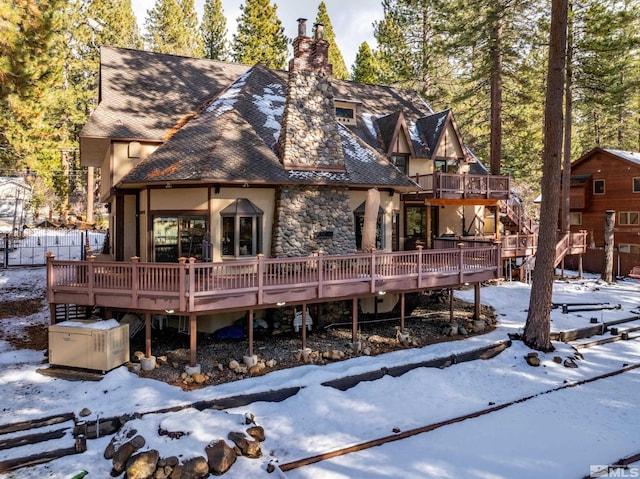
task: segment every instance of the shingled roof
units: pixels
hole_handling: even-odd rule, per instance
[[[357,105],[356,125],[338,125],[345,157],[346,172],[286,170],[275,152],[286,96],[287,72],[270,69],[262,65],[249,66],[118,48],[104,47],[101,51],[101,102],[81,131],[81,138],[139,139],[164,142],[157,150],[142,161],[123,178],[117,187],[134,187],[161,182],[195,183],[200,182],[267,184],[302,183],[337,184],[399,188],[416,188],[415,184],[387,160],[375,127],[376,120],[386,117],[390,120],[402,116],[406,122],[416,155],[427,157],[443,126],[440,116],[450,111],[435,113],[416,92],[384,86],[333,80],[334,96],[352,101]]]

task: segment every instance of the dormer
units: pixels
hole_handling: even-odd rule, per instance
[[[379,118],[377,118],[374,122],[380,148],[388,159],[392,163],[405,174],[409,175],[409,159],[417,157],[413,146],[406,121],[402,112],[399,111]]]

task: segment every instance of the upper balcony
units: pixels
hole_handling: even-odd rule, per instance
[[[411,178],[418,183],[423,190],[419,194],[424,197],[438,199],[474,199],[497,200],[505,200],[509,198],[510,192],[510,178],[506,176],[465,174],[457,174],[437,172],[436,173],[423,175],[417,175]]]

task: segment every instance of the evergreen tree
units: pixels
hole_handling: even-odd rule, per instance
[[[12,174],[25,167],[38,150],[36,143],[39,137],[38,126],[42,121],[47,119],[41,103],[51,86],[60,80],[61,66],[58,58],[59,50],[55,50],[55,40],[62,16],[60,12],[64,2],[56,0],[44,1],[37,4],[7,0],[0,0],[0,25],[2,33],[0,44],[0,167],[2,174]]]
[[[284,68],[287,57],[287,47],[289,40],[284,34],[284,29],[277,15],[277,5],[272,5],[270,0],[246,0],[245,4],[240,6],[242,14],[237,20],[237,33],[233,35],[232,50],[233,59],[237,62],[252,65],[260,62],[271,68]]]
[[[222,0],[205,0],[203,17],[201,25],[201,29],[203,40],[205,57],[216,60],[226,60],[228,56],[228,50],[226,37],[227,33],[226,20],[222,7]]]
[[[352,69],[352,80],[356,82],[369,83],[373,84],[378,83],[379,73],[378,67],[376,59],[367,42],[363,42],[360,46]]]
[[[382,20],[374,23],[374,35],[378,44],[377,57],[380,71],[379,78],[380,82],[388,85],[412,86],[413,80],[413,68],[410,48],[404,33],[410,28],[409,13],[402,5],[401,0],[382,0],[384,16]]]
[[[321,1],[318,7],[318,11],[315,22],[317,24],[321,24],[324,26],[323,31],[323,38],[329,42],[328,59],[333,68],[333,76],[336,78],[345,80],[349,78],[349,74],[344,59],[336,41],[335,35],[324,1]]]
[[[640,133],[636,106],[638,102],[638,88],[640,84],[638,47],[640,38],[637,27],[637,20],[640,14],[638,1],[621,2],[607,1],[587,1],[575,6],[575,51],[574,56],[575,82],[574,86],[575,94],[574,110],[576,119],[576,138],[574,152],[579,154],[595,146],[635,150],[639,147],[638,140]]]
[[[147,17],[145,21],[145,27],[147,31],[145,38],[146,46],[153,51],[178,55],[197,57],[201,57],[203,52],[199,29],[193,0],[156,0],[154,7],[147,11]]]

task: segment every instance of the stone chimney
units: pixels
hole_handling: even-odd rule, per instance
[[[306,18],[298,20],[298,35],[293,42],[294,55],[289,64],[287,95],[279,138],[276,147],[282,162],[286,169],[299,169],[345,172],[344,159],[335,113],[334,99],[331,81],[332,67],[328,62],[328,53],[329,43],[322,38],[323,28],[321,24],[316,25],[315,38],[311,38],[306,35]]]
[[[293,42],[294,55],[289,64],[287,92],[280,136],[275,147],[286,170],[307,170],[309,174],[331,172],[342,173],[346,171],[338,123],[336,119],[333,92],[331,81],[332,68],[328,61],[328,42],[322,38],[322,25],[316,25],[314,39],[306,36],[306,19],[298,19],[298,35]],[[300,184],[296,185],[284,185],[277,188],[272,244],[272,257],[313,255],[320,251],[329,254],[352,254],[356,249],[353,213],[349,203],[349,188],[345,185]]]

